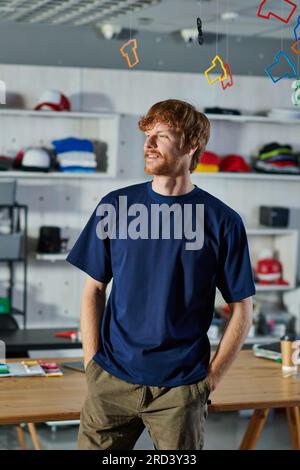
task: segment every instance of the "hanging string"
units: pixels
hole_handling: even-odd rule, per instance
[[[218,51],[219,35],[219,28],[220,10],[220,4],[219,0],[217,0],[217,9],[216,28],[216,56],[218,55]],[[215,107],[218,101],[218,87],[215,86],[210,88],[213,88],[213,104]]]
[[[79,91],[80,89],[79,96],[79,111],[82,112],[83,110],[83,94],[84,90],[83,77],[83,68],[80,68],[79,77]],[[83,137],[83,119],[81,119],[79,120],[80,126],[80,135],[82,139]]]
[[[226,62],[228,65],[229,61],[229,23],[230,22],[226,21]],[[226,0],[226,12],[228,12],[228,0]]]
[[[132,5],[133,7],[132,3],[132,0],[130,0],[129,8],[130,10],[130,41],[132,38],[132,22],[133,10]]]
[[[216,55],[218,55],[218,49],[219,33],[219,21],[220,9],[220,5],[219,0],[217,0],[217,13],[216,30]]]
[[[297,75],[296,79],[299,80],[299,60],[300,58],[298,53],[297,56]],[[296,45],[296,49],[297,51],[297,47]],[[294,37],[293,40],[294,42]]]
[[[281,31],[281,48],[282,52],[284,50],[283,41],[283,29],[284,27],[282,22]],[[281,16],[283,19],[283,2],[281,2]]]

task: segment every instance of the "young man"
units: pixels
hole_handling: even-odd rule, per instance
[[[240,215],[221,201],[192,183],[190,177],[209,139],[210,125],[207,118],[188,103],[176,100],[167,100],[154,105],[139,122],[139,127],[146,135],[144,148],[145,172],[153,176],[153,180],[112,191],[101,199],[66,260],[88,273],[81,304],[81,327],[88,388],[87,396],[82,410],[78,442],[79,449],[132,449],[143,430],[147,426],[156,450],[199,450],[203,448],[208,396],[217,386],[241,348],[252,322],[252,297],[255,293],[245,229]],[[210,363],[210,345],[207,334],[213,317],[216,286],[231,307],[231,317],[212,361]],[[106,306],[105,288],[113,277],[112,289]]]

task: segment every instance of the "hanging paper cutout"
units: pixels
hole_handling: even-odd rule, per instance
[[[133,67],[139,63],[139,59],[136,51],[137,47],[137,39],[133,39],[128,41],[120,48],[120,51],[123,57],[125,57],[128,65],[128,67],[132,68]]]
[[[285,78],[292,78],[297,76],[297,72],[295,66],[289,57],[284,51],[280,50],[275,56],[275,62],[265,69],[265,71],[274,83],[276,83],[282,79]],[[288,66],[288,71],[284,74],[276,78],[275,79],[275,74],[273,75],[274,70],[273,69],[277,66],[283,62],[281,61],[286,61],[286,65]]]
[[[225,69],[226,69],[228,74],[227,82],[226,84],[226,79],[221,81],[221,84],[222,88],[224,91],[229,88],[233,86],[233,77],[231,69],[229,64],[227,62],[225,65],[224,63]]]
[[[221,81],[227,80],[228,74],[223,62],[219,55],[216,55],[212,62],[213,65],[204,72],[207,80],[210,85],[212,85],[218,81],[223,82]],[[222,74],[217,76],[215,79],[211,80],[210,79],[209,74],[218,66],[218,62],[219,63],[222,69]]]
[[[260,5],[257,14],[258,17],[266,19],[271,19],[269,18],[273,17],[281,21],[287,25],[295,12],[297,8],[297,4],[289,0],[278,0],[278,4],[280,4],[280,2],[284,2],[285,6],[289,4],[289,13],[284,17],[281,16],[277,14],[269,9],[270,0],[263,0]]]
[[[294,33],[295,39],[296,41],[300,39],[300,14],[298,17],[297,23],[294,29]]]
[[[292,91],[293,89],[292,96],[292,101],[293,105],[297,106],[300,105],[300,80],[295,80],[292,84]]]
[[[291,47],[291,48],[295,54],[299,55],[300,53],[300,39],[296,41]]]

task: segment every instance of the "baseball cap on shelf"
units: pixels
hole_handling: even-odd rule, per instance
[[[28,147],[28,148],[20,150],[17,155],[15,159],[15,164],[14,166],[23,170],[32,171],[48,171],[51,167],[51,163],[52,159],[51,157],[51,153],[48,149],[41,147]]]
[[[55,111],[71,111],[71,104],[68,98],[64,94],[57,90],[51,89],[52,90],[47,90],[43,93],[34,109],[37,110],[43,109],[47,109]]]
[[[221,161],[221,157],[215,153],[210,151],[205,151],[200,157],[197,166],[195,170],[195,172],[218,172],[219,170],[219,166]]]
[[[203,164],[218,165],[219,165],[221,161],[221,157],[215,153],[210,151],[205,151],[201,156],[199,162]]]
[[[256,282],[260,284],[271,284],[288,285],[289,283],[282,278],[283,270],[282,265],[280,261],[274,257],[272,250],[267,248],[262,250],[257,261],[255,269]]]
[[[221,160],[220,167],[220,171],[226,172],[248,172],[250,171],[250,167],[242,156],[233,154],[231,154],[226,156]]]

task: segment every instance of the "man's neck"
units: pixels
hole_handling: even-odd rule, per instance
[[[187,194],[193,190],[194,186],[191,180],[189,175],[179,176],[168,176],[154,175],[152,185],[152,190],[160,194],[165,195],[175,196]]]

